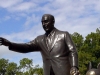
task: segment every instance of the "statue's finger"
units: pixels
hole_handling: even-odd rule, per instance
[[[69,74],[74,75],[75,73],[75,71],[71,71],[71,73]]]

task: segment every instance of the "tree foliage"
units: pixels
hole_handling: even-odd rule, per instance
[[[1,59],[0,60],[0,75],[35,75],[33,74],[43,75],[43,71],[42,67],[38,67],[40,66],[38,65],[33,66],[33,63],[32,59],[24,58],[19,61],[20,65],[18,66],[17,64],[13,62],[8,62],[10,61],[3,58]]]
[[[6,70],[6,75],[15,75],[17,71],[18,67],[17,69],[17,64],[13,62],[12,62],[8,64]]]
[[[98,28],[97,27],[96,32],[92,32],[89,34],[84,38],[83,37],[83,36],[76,32],[72,34],[72,38],[75,44],[78,51],[79,59],[79,68],[82,75],[85,75],[87,70],[87,66],[90,61],[93,63],[93,67],[95,67],[95,69],[97,65],[100,61],[100,29]]]
[[[31,60],[27,58],[22,58],[24,59],[20,60],[20,64],[19,68],[22,69],[24,70],[22,71],[26,70],[30,70],[28,69],[32,68],[33,64],[32,58]]]
[[[0,73],[1,75],[5,75],[6,73],[6,69],[8,64],[8,60],[7,60],[3,58],[1,59],[0,60]]]

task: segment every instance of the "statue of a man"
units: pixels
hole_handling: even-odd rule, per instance
[[[43,59],[43,67],[44,75],[78,75],[79,72],[78,67],[78,56],[76,48],[71,38],[69,33],[66,31],[61,31],[57,29],[54,27],[55,19],[53,15],[49,14],[44,14],[42,17],[41,21],[42,23],[43,29],[45,30],[45,34],[41,35],[37,37],[33,40],[27,43],[15,43],[11,42],[4,38],[0,37],[0,44],[3,45],[8,46],[10,50],[23,53],[31,52],[40,51]]]

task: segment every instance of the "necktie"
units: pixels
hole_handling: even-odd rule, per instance
[[[46,39],[48,50],[50,50],[51,44],[51,40],[50,36],[47,36],[47,41]]]

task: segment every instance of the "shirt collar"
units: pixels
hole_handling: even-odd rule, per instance
[[[53,35],[55,32],[56,28],[54,28],[49,34],[45,33],[46,36],[48,37],[53,36]]]

